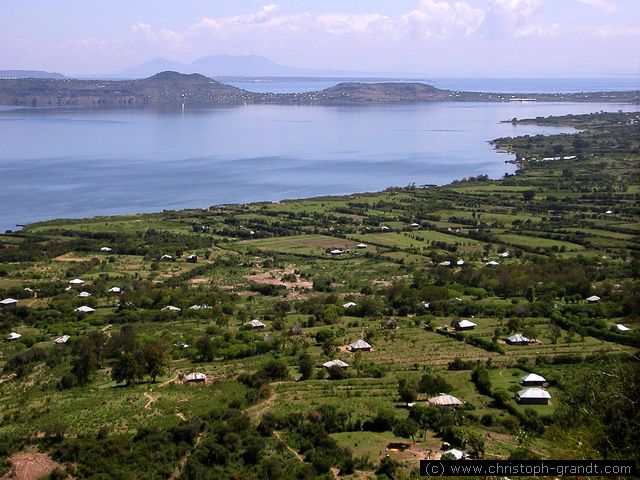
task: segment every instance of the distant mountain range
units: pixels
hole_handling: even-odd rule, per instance
[[[0,70],[0,79],[25,78],[44,78],[61,79],[68,78],[63,75],[59,73],[54,72],[50,72],[35,70]]]
[[[220,77],[360,77],[376,75],[370,72],[362,72],[338,70],[297,68],[278,64],[265,57],[254,55],[213,55],[199,58],[188,64],[172,61],[162,58],[157,58],[115,74],[114,77],[135,79],[140,78],[146,78],[163,71],[173,71],[186,74],[197,73],[213,78]]]

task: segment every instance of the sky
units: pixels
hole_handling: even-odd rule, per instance
[[[264,56],[278,63],[295,67],[349,70],[378,73],[441,76],[580,76],[614,74],[640,74],[640,0],[272,0],[101,0],[0,0],[0,69],[30,69],[54,71],[69,75],[94,74],[113,74],[158,57],[188,63],[201,56],[221,54]]]

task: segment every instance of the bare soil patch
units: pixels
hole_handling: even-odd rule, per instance
[[[34,447],[25,451],[16,453],[10,457],[11,469],[5,475],[1,477],[1,480],[36,480],[47,476],[57,468],[63,469],[63,466],[53,460],[46,454],[37,452]]]

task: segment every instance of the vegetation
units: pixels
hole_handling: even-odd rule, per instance
[[[0,236],[0,297],[18,299],[17,305],[0,309],[0,333],[22,335],[0,345],[0,461],[7,470],[9,457],[34,445],[61,465],[55,478],[182,478],[328,478],[362,474],[382,478],[417,478],[417,459],[441,456],[444,441],[476,458],[609,458],[638,460],[638,396],[640,329],[638,213],[640,142],[640,114],[598,114],[534,120],[578,127],[577,134],[497,139],[496,146],[515,152],[519,171],[498,181],[478,176],[440,187],[393,187],[384,192],[127,216],[43,222]],[[521,405],[514,399],[527,372],[543,375],[552,398],[549,405]],[[426,400],[446,392],[464,401],[458,408],[439,408]],[[346,347],[360,338],[374,347],[371,351],[351,351]],[[523,345],[504,342],[509,335],[522,334],[531,341]],[[454,330],[464,318],[478,324],[472,329]],[[349,366],[322,367],[330,360],[341,360]],[[94,309],[92,314],[74,310],[84,304]]]

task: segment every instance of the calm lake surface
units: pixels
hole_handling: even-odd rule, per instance
[[[164,112],[149,110],[64,110],[0,108],[0,231],[40,220],[201,207],[224,203],[238,203],[380,190],[393,185],[444,184],[456,179],[485,173],[496,179],[514,168],[503,162],[513,156],[496,152],[486,141],[501,136],[564,132],[570,129],[500,124],[499,120],[597,111],[638,110],[633,105],[528,103],[524,104],[453,103],[413,105],[352,107],[255,106]]]

